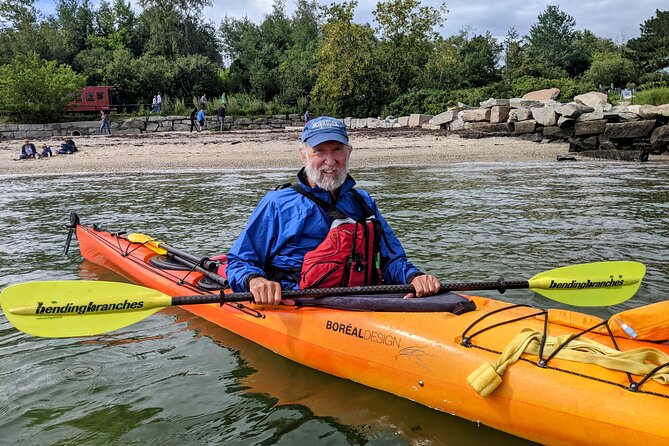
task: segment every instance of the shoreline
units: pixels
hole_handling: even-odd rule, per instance
[[[35,160],[14,160],[20,153],[21,140],[0,140],[0,175],[76,173],[80,174],[183,170],[299,168],[301,164],[297,151],[301,129],[267,130],[188,133],[184,132],[154,133],[138,135],[88,136],[74,137],[80,152],[70,155],[57,155],[51,158]],[[379,130],[351,130],[350,137],[352,145],[351,168],[399,166],[431,166],[475,162],[555,162],[558,155],[567,154],[569,146],[565,141],[542,144],[511,137],[462,138],[441,131],[383,129]],[[58,148],[59,140],[52,139],[31,141],[37,146],[42,143]],[[651,160],[666,161],[669,157],[663,156]],[[607,161],[584,158],[595,161]]]

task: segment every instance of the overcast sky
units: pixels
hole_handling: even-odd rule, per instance
[[[622,43],[639,35],[639,28],[644,21],[654,17],[656,9],[669,10],[669,0],[565,0],[559,1],[519,0],[450,0],[445,2],[449,11],[445,25],[440,31],[443,36],[454,34],[464,27],[469,26],[477,33],[489,31],[500,40],[504,38],[508,29],[514,26],[521,35],[528,34],[531,25],[537,21],[537,16],[550,4],[558,4],[561,10],[574,17],[577,29],[588,29],[598,36],[612,39],[617,43]],[[217,26],[226,15],[239,18],[247,16],[255,23],[261,23],[265,14],[271,12],[272,0],[213,0],[214,6],[205,8],[204,16]],[[359,23],[368,22],[374,26],[372,13],[378,0],[358,0],[355,21]],[[39,0],[37,4],[43,14],[47,15],[53,13],[53,1]],[[437,0],[423,0],[422,4],[437,7],[441,2]],[[294,0],[286,0],[288,14],[294,10]],[[319,4],[330,5],[335,0],[318,0]]]

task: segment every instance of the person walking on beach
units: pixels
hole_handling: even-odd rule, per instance
[[[218,110],[217,116],[219,123],[219,129],[221,132],[224,131],[224,123],[225,119],[226,111],[225,105],[222,103]]]
[[[162,98],[160,92],[158,92],[156,96],[156,112],[158,113],[162,112]]]
[[[200,130],[196,122],[196,117],[198,113],[198,108],[194,107],[190,114],[190,132],[191,134],[194,128],[198,133]]]
[[[105,110],[100,110],[101,120],[101,122],[99,130],[99,134],[102,135],[105,130],[107,131],[110,136],[112,133],[110,124],[107,113],[106,114]]]
[[[381,283],[412,284],[417,298],[435,294],[441,289],[436,276],[424,274],[407,259],[404,249],[367,191],[355,187],[355,181],[348,173],[350,157],[352,150],[345,125],[335,118],[324,116],[309,121],[302,132],[299,154],[304,166],[297,174],[296,183],[266,194],[253,212],[247,225],[229,252],[226,274],[234,292],[251,291],[257,304],[277,305],[281,303],[282,289],[314,288],[319,287],[373,285]]]
[[[205,113],[204,108],[201,107],[197,114],[197,119],[200,127],[200,131],[206,129],[206,124]]]
[[[152,100],[151,111],[152,112],[156,112],[157,108],[157,97],[158,96],[154,95]]]

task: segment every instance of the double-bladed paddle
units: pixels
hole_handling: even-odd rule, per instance
[[[46,281],[42,282],[28,282],[9,286],[0,293],[0,304],[8,320],[18,329],[32,335],[46,337],[70,337],[94,335],[111,331],[133,324],[168,306],[247,301],[253,298],[251,293],[209,294],[173,297],[152,289],[125,283],[93,281]],[[442,283],[442,291],[456,291],[522,289],[530,289],[552,300],[576,306],[605,306],[618,304],[627,300],[636,293],[645,274],[645,264],[628,261],[614,261],[583,264],[562,267],[538,274],[527,281],[502,282]],[[408,285],[380,285],[368,287],[330,288],[283,291],[283,297],[341,295],[353,295],[412,292],[413,288]]]

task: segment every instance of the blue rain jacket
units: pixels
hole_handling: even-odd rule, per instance
[[[246,292],[249,279],[256,276],[268,277],[265,271],[267,264],[285,271],[292,271],[297,274],[298,280],[305,254],[314,249],[323,241],[329,231],[332,220],[315,202],[290,188],[267,192],[252,214],[249,222],[229,252],[226,273],[233,292]],[[365,190],[356,189],[380,222],[383,232],[380,242],[381,254],[381,263],[384,282],[394,284],[408,284],[415,276],[423,274],[408,260],[400,242],[380,213],[375,202]],[[343,212],[354,218],[362,218],[363,212],[351,191],[356,182],[349,176],[342,186],[335,203],[329,192],[319,187],[311,188],[303,179],[303,171],[299,171],[298,180],[306,191],[334,205]],[[281,280],[282,289],[297,289],[299,284],[284,276]]]

